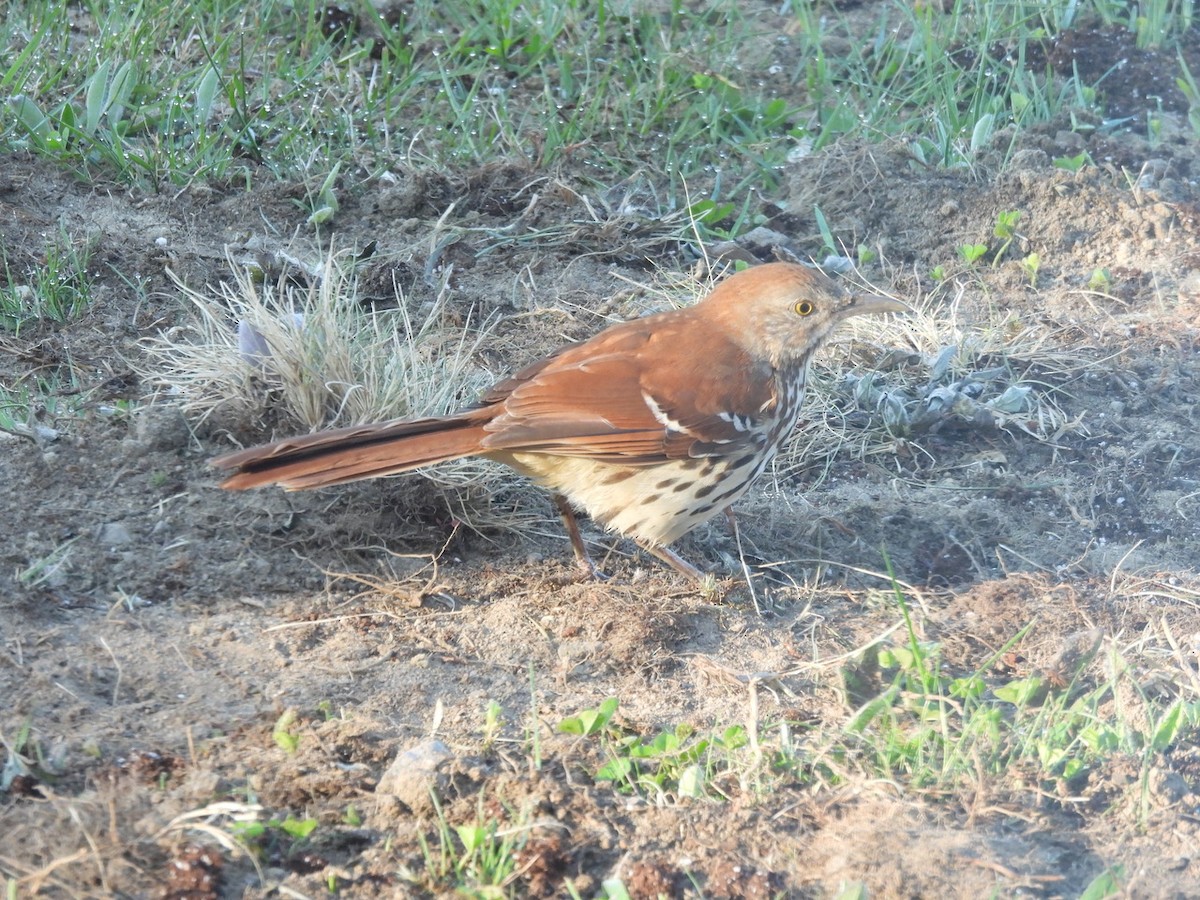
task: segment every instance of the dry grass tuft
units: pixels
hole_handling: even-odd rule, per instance
[[[818,465],[827,472],[834,458],[844,452],[858,458],[894,451],[901,442],[924,454],[921,438],[952,424],[992,432],[1022,433],[1039,441],[1054,443],[1066,434],[1085,430],[1079,419],[1070,417],[1061,406],[1062,384],[1096,363],[1064,342],[1051,324],[1014,311],[988,307],[984,321],[969,322],[961,311],[964,289],[960,286],[947,303],[936,290],[912,300],[912,313],[891,318],[885,330],[875,321],[852,318],[810,373],[807,420],[780,459],[780,472]]]
[[[329,252],[305,288],[285,281],[273,286],[261,284],[253,271],[231,264],[233,281],[204,291],[176,282],[199,314],[190,328],[174,329],[148,342],[148,377],[181,400],[184,411],[202,421],[218,409],[237,409],[251,430],[269,421],[286,430],[307,430],[401,417],[444,414],[467,403],[492,382],[493,376],[472,363],[486,330],[450,325],[446,310],[447,290],[443,287],[435,302],[416,321],[398,285],[398,308],[374,312],[360,303],[352,260],[346,253]]]

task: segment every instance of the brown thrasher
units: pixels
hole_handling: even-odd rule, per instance
[[[738,499],[765,469],[797,422],[810,358],[840,322],[852,316],[905,310],[899,301],[876,295],[854,295],[819,272],[800,265],[777,262],[750,268],[727,278],[698,304],[610,326],[588,340],[564,347],[497,384],[475,406],[449,416],[390,421],[322,431],[220,456],[212,465],[236,471],[221,486],[233,490],[277,483],[290,490],[314,488],[398,473],[462,457],[479,456],[505,463],[553,491],[580,566],[595,574],[571,507],[583,508],[593,519],[695,578],[702,574],[666,546]]]

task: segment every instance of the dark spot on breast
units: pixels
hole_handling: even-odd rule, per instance
[[[711,502],[713,506],[719,505],[724,506],[733,497],[745,488],[748,484],[749,480],[744,481],[740,480],[732,487],[713,498]]]
[[[661,499],[661,494],[657,493],[654,493],[641,498],[639,502],[642,505],[651,505],[657,502]]]
[[[698,499],[707,497],[716,490],[720,483],[719,481],[714,480],[697,490],[694,495]]]
[[[665,490],[674,486],[677,480],[674,478],[667,478],[655,484],[655,490]]]
[[[603,479],[601,483],[607,485],[619,483],[624,481],[631,477],[635,474],[636,470],[632,469],[617,469]]]
[[[685,480],[678,483],[672,488],[673,492],[678,493],[688,489],[694,485],[695,481]]]

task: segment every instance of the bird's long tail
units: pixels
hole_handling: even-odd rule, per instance
[[[289,491],[329,486],[367,478],[394,474],[479,453],[485,432],[482,421],[469,413],[455,416],[396,421],[324,431],[238,451],[214,459],[211,464],[217,468],[235,471],[220,485],[226,489],[245,489],[277,483]]]

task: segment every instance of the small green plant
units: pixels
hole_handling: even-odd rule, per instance
[[[987,245],[983,244],[964,244],[958,246],[957,251],[960,258],[968,265],[973,265],[985,255],[988,251]]]
[[[289,754],[294,754],[298,750],[300,742],[300,735],[295,731],[299,717],[297,711],[293,708],[288,708],[279,717],[273,726],[272,737],[277,746]]]
[[[6,753],[0,768],[0,791],[7,792],[15,778],[22,776],[32,776],[39,782],[52,785],[58,781],[65,768],[62,756],[64,750],[46,749],[38,739],[31,719],[24,719],[11,740],[7,738],[4,732],[0,730],[0,745]]]
[[[290,815],[283,819],[275,818],[265,821],[253,820],[230,823],[230,831],[256,860],[277,863],[296,857],[310,845],[310,838],[320,825],[316,818],[298,819]]]
[[[558,730],[563,733],[599,737],[610,759],[593,774],[597,782],[609,782],[623,792],[640,794],[661,800],[666,797],[709,797],[721,795],[714,785],[716,774],[738,766],[737,753],[750,742],[746,730],[740,726],[731,726],[713,734],[701,736],[690,725],[680,724],[647,740],[640,735],[623,733],[611,723],[620,702],[615,698],[608,698],[599,708],[584,711],[559,723]]]
[[[688,218],[698,224],[713,228],[728,218],[735,211],[735,204],[731,202],[720,202],[710,199],[705,199],[693,203],[688,209]]]
[[[1002,211],[997,214],[993,230],[993,235],[1002,242],[993,259],[993,266],[997,265],[1006,253],[1017,235],[1016,226],[1021,217],[1021,212],[1014,210]]]
[[[930,271],[930,278],[939,282],[944,280],[947,276],[945,267],[941,265],[936,265]]]
[[[311,213],[308,219],[309,224],[318,225],[326,223],[334,216],[339,208],[339,203],[336,196],[335,187],[341,164],[335,164],[313,196],[309,198]]]
[[[1092,272],[1087,285],[1090,290],[1103,292],[1108,290],[1112,284],[1112,278],[1111,274],[1107,268],[1097,268]]]
[[[604,880],[601,886],[604,893],[604,900],[632,900],[627,888],[624,883],[620,878],[613,878]]]
[[[1053,159],[1053,167],[1071,172],[1079,172],[1086,165],[1093,164],[1088,152],[1084,151],[1076,155],[1070,156],[1057,157]]]
[[[1162,142],[1163,120],[1161,112],[1161,100],[1159,103],[1160,108],[1158,112],[1147,111],[1146,126],[1146,135],[1148,145],[1152,148],[1157,148]]]
[[[485,711],[485,719],[482,738],[483,749],[486,751],[493,746],[505,724],[502,707],[495,701],[490,701]]]
[[[318,820],[311,818],[300,820],[290,816],[288,818],[278,823],[278,827],[287,834],[297,841],[306,839],[318,826]]]
[[[44,585],[53,584],[67,565],[75,542],[79,539],[78,536],[65,541],[48,554],[31,562],[28,566],[16,573],[16,582],[26,590],[33,590]]]
[[[1200,135],[1200,88],[1183,55],[1182,49],[1177,49],[1177,55],[1181,74],[1176,80],[1176,84],[1187,100],[1189,105],[1188,112],[1188,121],[1195,135]]]
[[[57,440],[61,435],[64,423],[76,420],[87,407],[88,395],[78,385],[67,366],[63,366],[64,376],[54,373],[20,380],[11,388],[0,383],[0,430],[41,442]]]
[[[1038,273],[1040,266],[1040,256],[1035,252],[1031,252],[1019,261],[1020,267],[1025,274],[1031,286],[1036,287]]]
[[[1089,883],[1083,892],[1079,896],[1079,900],[1112,900],[1127,895],[1127,886],[1128,880],[1124,865],[1117,864],[1107,867]]]
[[[839,255],[839,250],[831,230],[825,217],[819,206],[814,205],[813,209],[815,222],[822,239],[824,252],[829,255]]]
[[[563,720],[559,723],[558,730],[563,733],[584,736],[591,736],[604,733],[609,730],[612,725],[612,720],[619,706],[619,699],[615,697],[608,697],[595,709],[584,710],[576,715]]]
[[[24,129],[34,148],[52,155],[62,155],[88,162],[108,161],[125,170],[135,159],[125,151],[125,138],[131,128],[126,113],[137,85],[137,74],[133,65],[128,59],[119,61],[111,57],[101,61],[82,86],[83,102],[79,107],[70,99],[44,111],[36,99],[19,93],[9,102],[18,122]]]
[[[751,227],[762,224],[768,220],[764,215],[752,213],[750,199],[746,198],[739,207],[735,202],[706,199],[693,202],[686,208],[684,216],[689,231],[702,239],[733,240]]]

